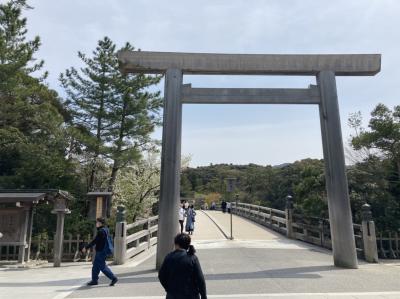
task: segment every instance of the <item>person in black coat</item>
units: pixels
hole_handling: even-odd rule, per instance
[[[227,203],[228,202],[224,201],[221,203],[221,208],[223,213],[226,213]]]
[[[109,250],[108,238],[109,232],[107,227],[105,227],[105,218],[97,218],[96,221],[97,233],[95,238],[87,245],[81,250],[84,252],[94,246],[96,252],[95,256],[93,260],[92,273],[92,280],[87,283],[88,286],[97,285],[100,271],[104,273],[111,281],[110,286],[114,286],[118,279],[107,265],[106,262],[107,255],[109,254]]]
[[[183,233],[177,235],[174,240],[175,244],[175,250],[166,256],[159,271],[158,277],[167,294],[165,299],[207,299],[206,290],[206,285],[203,273],[198,259],[195,254],[195,250],[191,244],[191,239],[189,235]]]

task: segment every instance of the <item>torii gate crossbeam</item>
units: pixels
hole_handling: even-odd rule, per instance
[[[185,104],[319,104],[320,102],[319,89],[314,85],[310,85],[310,87],[305,89],[293,89],[271,88],[267,89],[261,88],[192,88],[190,84],[184,84],[182,91],[182,103]]]

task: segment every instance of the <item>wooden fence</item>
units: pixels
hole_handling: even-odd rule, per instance
[[[4,242],[0,242],[0,260],[18,260],[19,253],[19,249],[22,244],[19,242],[12,242],[8,243]]]
[[[65,239],[63,240],[63,244],[62,261],[66,262],[77,261],[86,261],[90,260],[91,255],[91,251],[87,251],[84,255],[80,251],[80,246],[84,243],[90,242],[93,237],[89,234],[86,238],[82,238],[79,234],[75,237],[70,235]],[[53,261],[54,257],[54,240],[38,236],[32,238],[30,249],[30,260],[42,260]],[[18,260],[19,247],[19,243],[0,243],[0,260]]]

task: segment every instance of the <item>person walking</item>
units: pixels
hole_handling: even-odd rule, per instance
[[[180,228],[180,232],[183,233],[184,221],[185,215],[185,211],[183,207],[183,204],[181,204],[179,210],[179,220]]]
[[[194,230],[194,225],[196,213],[194,210],[194,206],[192,204],[188,209],[186,213],[186,224],[185,228],[186,232],[188,232],[189,235],[192,235]]]
[[[158,277],[167,294],[165,299],[207,299],[205,279],[198,259],[194,252],[196,252],[194,246],[190,245],[191,239],[189,235],[185,234],[179,234],[174,238],[175,250],[167,255],[164,260],[158,273]]]
[[[227,202],[227,206],[226,207],[229,214],[231,213],[231,202]]]
[[[226,201],[222,201],[221,206],[222,212],[225,213],[226,213],[227,203]]]
[[[211,202],[211,206],[210,210],[215,210],[216,208],[216,204],[213,200],[212,204]]]
[[[92,280],[87,283],[88,286],[98,285],[99,275],[100,271],[111,280],[110,286],[113,286],[117,283],[118,279],[111,270],[106,264],[106,259],[108,255],[112,254],[113,250],[112,240],[110,236],[109,231],[105,224],[106,223],[104,218],[97,218],[96,223],[97,233],[95,238],[87,245],[81,250],[84,252],[89,249],[94,247],[96,252],[93,260],[92,273]]]

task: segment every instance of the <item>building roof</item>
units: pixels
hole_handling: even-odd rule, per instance
[[[46,195],[45,193],[0,193],[0,203],[5,203],[26,202],[37,202],[44,199]]]
[[[54,189],[0,189],[0,196],[6,197],[3,195],[6,194],[19,194],[18,197],[23,197],[27,195],[28,194],[42,194],[46,195],[44,196],[46,200],[52,201],[58,196],[60,196],[68,200],[72,200],[74,199],[72,195],[68,192],[64,190]]]

